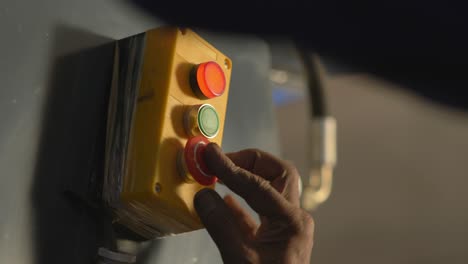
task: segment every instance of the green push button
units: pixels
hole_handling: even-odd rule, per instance
[[[210,105],[206,104],[199,109],[198,116],[198,122],[199,128],[203,135],[208,138],[212,138],[216,136],[218,134],[219,130],[219,118],[217,113],[214,107]]]

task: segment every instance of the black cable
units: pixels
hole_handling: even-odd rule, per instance
[[[304,73],[306,81],[306,85],[308,92],[310,105],[311,105],[310,109],[312,118],[318,117],[322,117],[326,116],[328,111],[326,103],[322,80],[320,75],[319,66],[316,60],[309,51],[309,50],[303,47],[300,42],[296,42],[296,47],[304,68]]]

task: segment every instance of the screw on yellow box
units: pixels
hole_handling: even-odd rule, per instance
[[[115,52],[112,86],[110,94],[106,148],[106,159],[103,192],[103,199],[114,209],[116,222],[125,226],[137,234],[147,239],[196,230],[203,227],[194,209],[193,198],[197,191],[203,188],[214,188],[213,184],[208,186],[204,186],[181,175],[178,158],[189,138],[198,127],[193,127],[193,108],[199,109],[197,113],[203,112],[209,120],[199,121],[201,135],[211,135],[209,141],[221,144],[222,140],[231,72],[231,60],[191,30],[166,27],[156,29],[118,41]],[[224,82],[224,92],[217,94],[217,88],[207,91],[204,83],[194,84],[208,68],[220,72],[211,82]],[[200,90],[194,89],[196,85]]]

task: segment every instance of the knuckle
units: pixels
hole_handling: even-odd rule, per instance
[[[260,157],[262,152],[260,149],[254,148],[249,148],[244,151],[246,151],[257,157]]]
[[[250,177],[249,178],[249,187],[250,193],[256,193],[266,191],[271,187],[269,182],[268,181],[264,179],[259,177],[252,176]]]
[[[285,167],[285,169],[290,177],[295,178],[299,178],[299,173],[296,166],[293,163],[289,162],[288,162]]]
[[[248,156],[249,158],[250,159],[254,161],[262,157],[262,151],[260,149],[254,148],[248,148],[241,151],[243,154]]]
[[[287,189],[289,190],[289,194],[299,192],[299,187],[301,179],[300,175],[296,167],[290,164],[291,165],[287,165],[284,167],[283,176],[281,177],[285,178]]]
[[[256,165],[258,161],[262,158],[262,151],[258,149],[254,148],[249,148],[251,149],[247,149],[246,152],[249,153],[250,158],[251,162],[251,168],[249,169],[253,169]]]
[[[237,175],[241,173],[241,168],[232,163],[231,164],[227,164],[226,168],[227,168],[228,173],[232,175]]]
[[[300,176],[297,170],[297,168],[296,170],[295,167],[293,171],[288,173],[288,176],[291,182],[298,183],[299,179],[300,181]]]
[[[224,167],[225,169],[223,173],[226,175],[234,177],[240,177],[242,173],[242,169],[238,166],[237,167],[234,163],[228,162],[226,160],[226,163]]]
[[[254,178],[254,183],[260,191],[265,191],[270,189],[271,187],[270,182],[264,179],[257,177]]]
[[[247,179],[246,184],[243,189],[243,198],[247,201],[251,201],[255,199],[259,193],[269,192],[271,190],[271,186],[269,182],[263,178],[257,177],[254,175],[248,175],[246,181]]]
[[[313,236],[315,227],[315,221],[312,216],[311,216],[307,213],[303,213],[304,217],[303,218],[303,228],[304,234],[306,234],[308,236]]]
[[[288,179],[295,180],[299,179],[299,173],[295,165],[290,161],[284,161],[283,168],[283,173],[284,177],[287,177]]]
[[[294,230],[297,235],[299,235],[307,237],[312,237],[314,233],[315,226],[315,222],[312,216],[306,212],[305,212],[300,209],[294,212],[294,214],[295,214],[292,221],[293,222]]]

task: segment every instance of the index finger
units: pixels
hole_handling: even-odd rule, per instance
[[[299,198],[300,194],[299,187],[299,174],[296,168],[289,163],[278,158],[271,154],[257,149],[248,149],[226,154],[234,164],[263,178],[271,182],[271,185],[279,192],[290,202],[295,205],[299,205]]]
[[[257,149],[247,149],[236,152],[228,153],[226,155],[231,159],[233,163],[242,168],[260,176],[270,181],[272,181],[279,177],[283,177],[288,174],[290,169],[288,164],[285,162],[268,153],[261,151]]]
[[[292,209],[291,204],[277,191],[272,187],[268,181],[238,166],[232,162],[230,158],[226,156],[216,144],[208,144],[205,151],[205,161],[210,170],[220,178],[226,186],[246,200],[247,203],[259,214],[266,217],[278,217],[283,216],[288,217]]]

